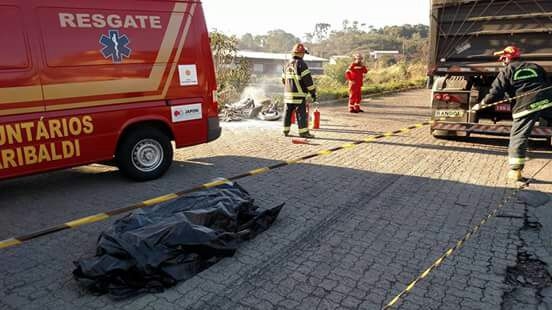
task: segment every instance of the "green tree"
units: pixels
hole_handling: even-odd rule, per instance
[[[260,43],[258,39],[254,37],[251,33],[245,33],[240,39],[238,45],[238,49],[243,50],[251,50],[255,51],[260,49]]]
[[[292,33],[288,33],[283,30],[277,29],[279,30],[273,30],[268,32],[264,38],[263,51],[270,52],[287,52],[291,50],[294,44],[300,42],[299,38],[295,37]]]
[[[335,64],[326,64],[324,67],[324,74],[333,80],[338,82],[343,85],[347,84],[346,83],[345,73],[351,63],[352,59],[353,58],[341,58],[337,59]]]
[[[331,28],[331,25],[327,23],[318,23],[315,25],[315,29],[313,35],[313,36],[316,41],[320,41],[324,40],[328,38],[329,32]]]
[[[222,103],[236,99],[247,85],[251,76],[251,71],[249,63],[245,60],[237,56],[238,39],[234,36],[229,36],[217,31],[210,32],[211,44],[217,77],[218,91]]]

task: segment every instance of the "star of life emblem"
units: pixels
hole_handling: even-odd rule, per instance
[[[123,58],[129,58],[132,50],[127,46],[130,42],[129,38],[125,35],[121,35],[118,30],[109,30],[107,37],[104,33],[100,38],[100,42],[103,46],[101,52],[105,59],[111,58],[113,63],[121,63],[123,60]]]

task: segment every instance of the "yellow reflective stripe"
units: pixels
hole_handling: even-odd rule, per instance
[[[526,158],[516,158],[513,157],[509,158],[509,164],[513,165],[520,164],[524,164],[526,160],[524,159]]]
[[[297,75],[294,73],[287,73],[286,75],[285,73],[285,78],[288,79],[293,79],[297,78]]]
[[[307,128],[301,128],[300,130],[299,128],[299,133],[305,133],[309,132],[309,129]]]
[[[514,75],[514,81],[529,79],[538,77],[538,73],[534,69],[530,68],[523,68],[523,69],[516,71]]]
[[[5,239],[7,240],[0,241],[0,249],[6,248],[17,245],[21,244],[22,242],[14,238],[9,238],[11,239]]]
[[[178,198],[178,195],[174,194],[170,194],[147,200],[143,201],[143,205],[144,204],[147,206],[153,205],[177,198]]]
[[[110,217],[108,215],[104,213],[100,213],[95,215],[83,218],[65,223],[65,225],[69,226],[69,227],[73,228],[87,224],[88,224],[104,220]]]
[[[513,114],[513,118],[516,119],[530,114],[539,111],[552,107],[552,102],[551,102],[547,99],[540,101],[532,104],[531,106],[535,106],[535,108],[533,109],[528,110],[520,112]]]
[[[350,143],[342,145],[342,148],[352,148],[356,146],[356,145],[352,143]]]
[[[291,127],[284,127],[283,130],[286,131],[290,131],[291,129]]]
[[[291,92],[285,92],[284,94],[284,98],[285,98],[301,97],[302,98],[306,96],[306,94],[305,93]]]
[[[302,78],[312,73],[311,72],[309,69],[307,69],[305,70],[301,73],[301,76]]]
[[[315,89],[317,88],[313,85],[310,86],[306,88],[310,91],[316,90]]]
[[[329,150],[324,150],[317,153],[318,154],[322,156],[327,155],[329,155],[333,152]]]
[[[297,75],[295,74],[294,73],[293,78],[294,82],[297,90],[299,93],[304,94],[304,92],[299,81],[299,79]]]

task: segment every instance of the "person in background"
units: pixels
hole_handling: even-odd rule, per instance
[[[349,82],[349,112],[354,113],[365,112],[361,109],[360,105],[362,98],[362,88],[364,76],[368,71],[366,67],[363,63],[363,58],[361,54],[358,53],[353,55],[353,62],[345,73],[345,77]]]

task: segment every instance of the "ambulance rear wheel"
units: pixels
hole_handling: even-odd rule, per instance
[[[119,145],[116,156],[116,160],[119,168],[122,174],[134,180],[141,181],[146,181],[156,179],[160,177],[165,173],[172,163],[173,155],[173,149],[169,138],[163,132],[156,128],[150,127],[144,127],[135,129],[126,134]]]

